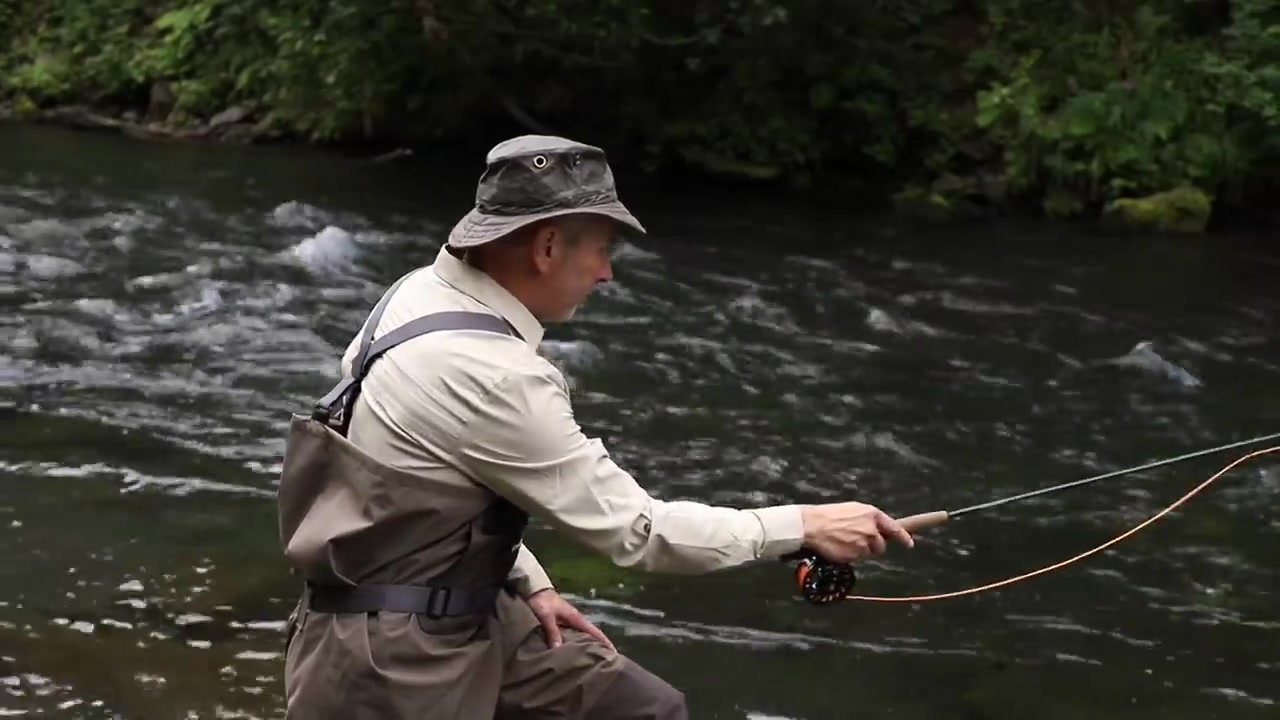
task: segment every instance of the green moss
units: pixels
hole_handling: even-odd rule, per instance
[[[36,103],[28,96],[24,94],[19,94],[15,99],[13,105],[13,112],[15,116],[21,119],[28,119],[34,116],[38,113],[39,109]]]
[[[1104,211],[1104,216],[1110,223],[1132,229],[1191,234],[1202,233],[1206,228],[1212,212],[1212,202],[1208,195],[1198,189],[1190,187],[1181,187],[1141,198],[1123,198],[1110,202]]]
[[[579,595],[617,599],[628,597],[641,589],[641,573],[616,566],[605,557],[590,555],[576,555],[550,560],[544,568],[559,590]]]
[[[954,215],[954,208],[952,204],[942,193],[916,186],[911,186],[894,195],[893,200],[895,209],[898,213],[909,217],[940,221],[953,219]]]

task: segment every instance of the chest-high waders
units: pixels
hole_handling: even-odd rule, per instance
[[[289,720],[485,720],[496,717],[616,718],[684,718],[680,693],[580,631],[564,629],[564,645],[549,649],[528,603],[505,586],[530,516],[478,483],[446,483],[388,466],[350,442],[348,433],[362,382],[376,360],[405,341],[438,331],[483,331],[520,337],[513,327],[497,316],[457,310],[417,318],[373,340],[387,303],[405,278],[401,278],[380,300],[367,321],[351,371],[306,415],[292,415],[278,493],[281,542],[290,565],[304,582],[304,592],[286,627],[285,688]]]

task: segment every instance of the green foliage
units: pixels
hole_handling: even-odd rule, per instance
[[[6,46],[11,40],[18,26],[19,0],[0,0],[0,47]]]
[[[1058,218],[1096,210],[1117,198],[1147,195],[1187,184],[1221,201],[1243,203],[1279,189],[1265,180],[1280,175],[1280,0],[991,0],[901,0],[891,3],[759,0],[724,0],[716,4],[620,0],[275,0],[0,0],[0,95],[39,105],[81,102],[108,109],[130,109],[167,124],[197,123],[233,106],[246,109],[253,121],[307,140],[489,141],[515,127],[582,136],[651,167],[686,163],[718,173],[810,185],[820,178],[854,178],[882,198],[949,209],[1027,202]]]
[[[309,140],[324,140],[376,134],[387,113],[406,110],[398,101],[402,88],[414,84],[428,53],[412,0],[371,3],[339,2],[322,4],[303,0],[262,3],[248,0],[47,0],[41,12],[31,14],[29,29],[3,59],[6,90],[51,103],[85,100],[97,104],[150,107],[157,120],[207,117],[235,104],[248,106]]]
[[[1188,37],[1171,14],[1142,3],[1131,12],[1113,3],[1108,21],[1098,26],[1096,14],[1086,12],[1055,19],[1066,32],[1061,43],[1020,51],[1016,29],[1002,35],[1007,50],[1000,57],[1016,56],[1007,73],[977,93],[976,123],[1000,149],[1004,172],[1012,191],[1026,193],[1069,192],[1092,204],[1127,195],[1149,193],[1186,183],[1214,192],[1221,184],[1242,183],[1257,165],[1259,142],[1273,154],[1280,132],[1280,95],[1272,77],[1276,66],[1263,58],[1258,45],[1267,34],[1255,18],[1246,26],[1234,25],[1221,37]],[[1266,7],[1280,8],[1274,0],[1240,0],[1234,7],[1253,19]],[[1025,22],[1044,6],[1027,2],[1028,17],[1017,27],[1036,29]],[[993,26],[999,31],[1011,20],[1005,15]]]

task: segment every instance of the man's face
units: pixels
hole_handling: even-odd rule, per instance
[[[548,291],[547,321],[565,321],[571,319],[597,284],[612,280],[611,253],[616,240],[616,227],[612,220],[591,217],[573,238],[559,231],[553,241],[556,246],[552,253],[551,261],[547,265],[545,275]]]

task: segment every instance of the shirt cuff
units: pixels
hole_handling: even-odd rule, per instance
[[[759,557],[763,559],[774,559],[791,552],[798,550],[803,546],[804,528],[801,511],[802,505],[783,505],[750,510],[760,522],[764,532],[763,540],[760,546]]]
[[[537,592],[555,587],[544,569],[529,550],[522,545],[516,562],[508,576],[508,581],[512,587],[521,597],[526,599]]]

